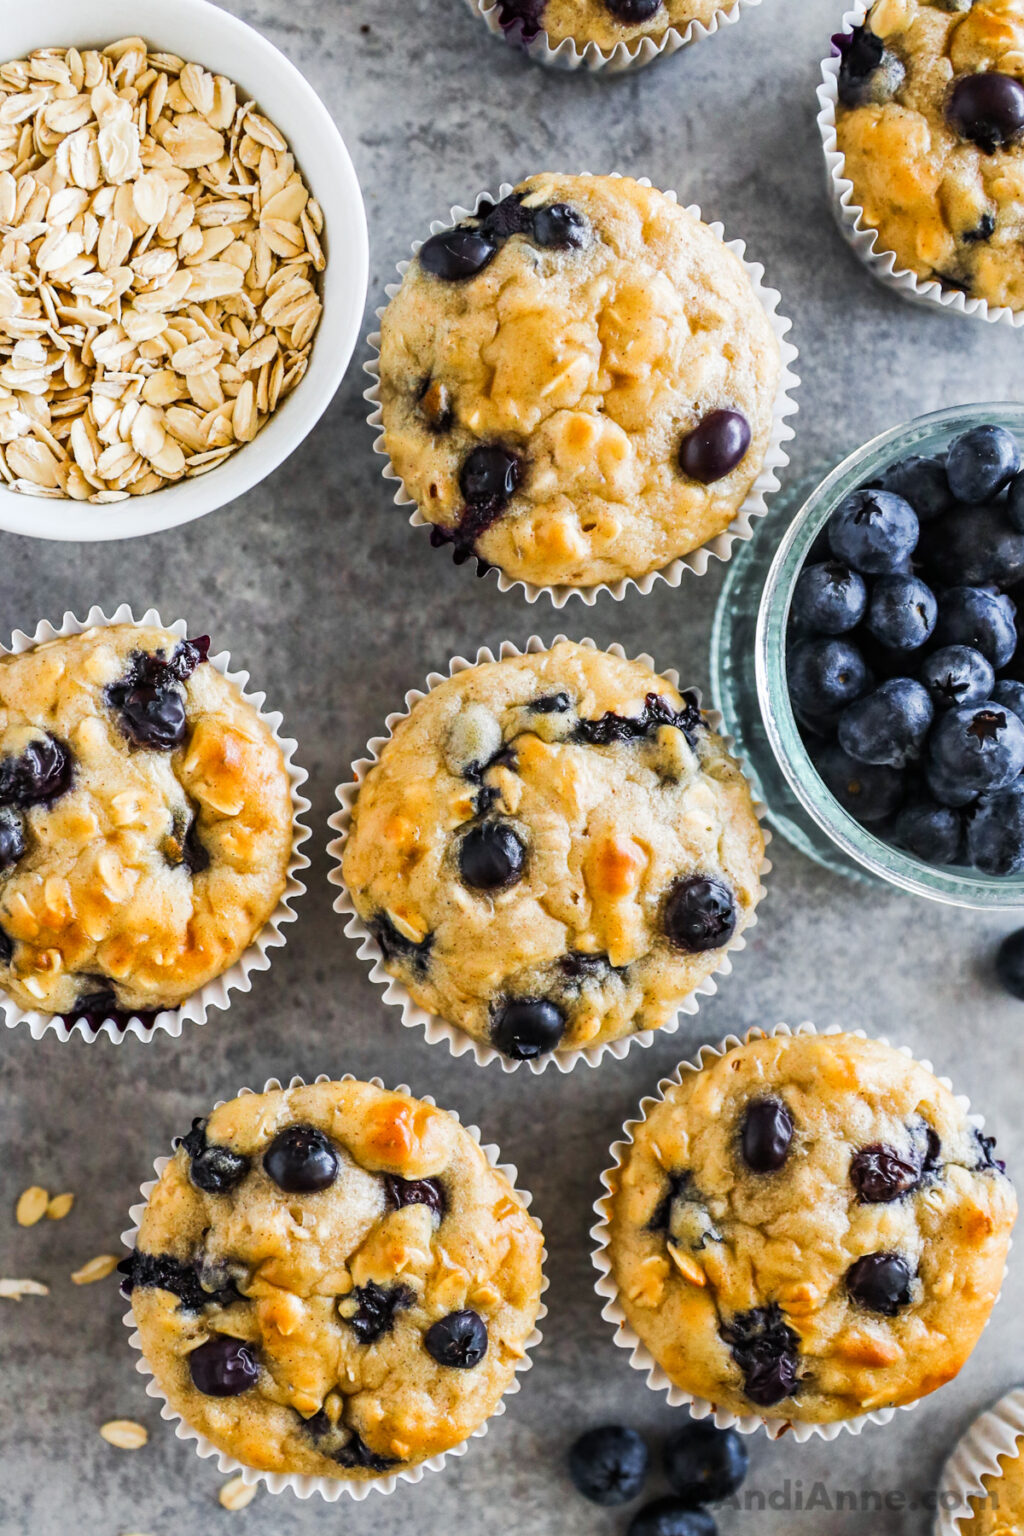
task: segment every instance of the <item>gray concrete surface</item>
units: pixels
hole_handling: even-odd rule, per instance
[[[607,1146],[643,1092],[702,1040],[781,1019],[865,1025],[932,1057],[985,1112],[1012,1164],[1024,1165],[1019,1039],[1024,1011],[997,992],[988,972],[995,940],[1012,922],[943,909],[827,876],[778,844],[770,900],[734,975],[681,1033],[592,1074],[503,1077],[429,1047],[382,1006],[332,913],[323,835],[336,781],[403,692],[458,650],[558,629],[647,649],[697,683],[706,681],[708,633],[720,575],[557,618],[455,568],[389,506],[363,424],[361,352],[340,393],[306,447],[246,500],[186,529],[116,546],[56,546],[0,535],[0,622],[3,632],[101,600],[154,604],[229,647],[283,710],[312,777],[315,864],[299,921],[270,973],[207,1026],[148,1046],[34,1042],[21,1030],[0,1040],[0,1273],[48,1280],[50,1298],[0,1304],[0,1528],[6,1536],[247,1533],[440,1536],[457,1524],[465,1536],[611,1536],[629,1521],[578,1500],[562,1471],[565,1445],[589,1423],[620,1417],[661,1437],[677,1420],[616,1352],[593,1293],[587,1229]],[[522,1392],[489,1436],[439,1476],[357,1507],[259,1496],[243,1515],[217,1506],[218,1473],[163,1427],[133,1368],[114,1284],[75,1289],[69,1271],[117,1243],[133,1193],[157,1154],[215,1099],[274,1074],[348,1071],[406,1081],[485,1127],[534,1188],[551,1252],[547,1338]],[[818,0],[769,0],[737,27],[640,77],[609,81],[553,77],[500,48],[455,0],[231,0],[306,72],[342,125],[366,191],[373,249],[371,306],[414,235],[452,202],[537,169],[621,169],[679,189],[764,260],[794,320],[804,382],[792,473],[801,475],[898,419],[954,402],[1019,395],[1020,336],[911,309],[872,285],[839,240],[825,208],[813,106],[818,60],[841,7]],[[1023,1281],[1015,1269],[991,1327],[959,1380],[887,1429],[809,1446],[753,1440],[751,1483],[774,1508],[721,1513],[725,1536],[924,1536],[924,1506],[949,1446],[978,1410],[1024,1375]],[[12,1222],[17,1192],[35,1181],[78,1196],[70,1219],[22,1232]],[[99,1440],[98,1426],[113,1415],[142,1419],[152,1432],[145,1450],[121,1453]],[[859,1509],[834,1512],[839,1492],[853,1493]]]

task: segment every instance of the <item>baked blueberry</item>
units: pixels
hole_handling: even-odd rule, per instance
[[[447,1201],[444,1189],[440,1181],[434,1178],[426,1178],[419,1180],[408,1180],[396,1175],[385,1175],[385,1186],[388,1202],[395,1210],[411,1205],[425,1205],[440,1218],[444,1217],[447,1207]]]
[[[15,810],[10,807],[0,807],[0,870],[9,868],[16,864],[23,856],[26,848],[23,823]]]
[[[1002,505],[959,508],[929,527],[918,554],[927,561],[930,573],[940,584],[1012,586],[1024,576],[1024,535],[1013,528]]]
[[[566,1020],[563,1011],[551,1000],[534,998],[513,1000],[505,1003],[496,1017],[492,1030],[493,1043],[502,1053],[515,1060],[530,1060],[548,1054],[558,1046],[564,1033]]]
[[[641,24],[651,19],[661,7],[662,0],[604,0],[607,7],[616,18],[625,25],[634,25]]]
[[[881,577],[874,582],[867,611],[866,625],[870,633],[885,646],[898,651],[918,650],[930,637],[937,621],[937,604],[933,591],[918,577],[911,574],[895,574]]]
[[[569,204],[559,203],[545,206],[534,210],[532,221],[532,235],[535,243],[545,248],[562,249],[582,249],[589,243],[589,226],[583,215]]]
[[[989,694],[990,698],[1001,707],[1010,711],[1024,723],[1024,683],[1010,678],[1004,678],[995,683]]]
[[[734,1429],[718,1429],[710,1418],[687,1423],[668,1438],[663,1455],[666,1477],[678,1500],[685,1506],[692,1508],[727,1499],[739,1490],[747,1474],[749,1458],[743,1439]]]
[[[593,1503],[606,1507],[612,1507],[629,1502],[640,1494],[646,1480],[650,1460],[648,1448],[642,1437],[634,1430],[616,1425],[606,1425],[587,1431],[574,1442],[568,1454],[569,1473],[577,1490]]]
[[[976,144],[987,154],[1016,143],[1024,133],[1024,85],[1014,77],[991,69],[962,76],[953,87],[947,107],[947,118],[954,129],[962,137]]]
[[[713,1518],[706,1510],[690,1508],[678,1498],[669,1496],[652,1501],[640,1510],[629,1526],[628,1536],[717,1536],[717,1526]]]
[[[325,1411],[321,1410],[302,1422],[304,1427],[318,1445],[318,1449],[339,1465],[347,1469],[359,1469],[383,1474],[400,1463],[396,1458],[389,1458],[372,1451],[355,1431],[348,1428],[342,1423],[333,1424]]]
[[[689,953],[701,953],[722,947],[730,940],[735,930],[737,918],[734,895],[723,882],[710,877],[690,876],[677,881],[670,889],[664,911],[663,926],[671,945]]]
[[[192,1381],[197,1390],[207,1396],[222,1397],[238,1396],[254,1386],[258,1378],[259,1370],[250,1345],[246,1341],[226,1335],[215,1335],[189,1353],[187,1358]]]
[[[943,593],[939,601],[939,614],[933,638],[938,646],[965,645],[980,651],[996,670],[1007,665],[1014,655],[1017,645],[1017,633],[1015,623],[1015,606],[1008,596],[991,592],[983,588],[966,585],[952,588]]]
[[[372,917],[368,924],[386,960],[400,960],[408,963],[415,972],[422,973],[427,970],[434,934],[427,934],[423,940],[417,942],[400,933],[385,912],[381,912]]]
[[[1006,1169],[1006,1163],[993,1156],[996,1145],[996,1138],[983,1135],[980,1129],[974,1128],[973,1137],[978,1156],[976,1167],[977,1171],[984,1171],[993,1170],[1005,1175]]]
[[[160,750],[171,750],[182,743],[186,730],[186,716],[184,700],[176,689],[162,689],[148,685],[138,685],[123,692],[117,707],[121,725],[126,736],[135,746]]]
[[[984,424],[970,429],[953,440],[947,452],[946,471],[951,491],[957,500],[971,504],[987,502],[1007,486],[1021,468],[1020,452],[1013,434],[998,425]],[[1021,129],[1024,130],[1024,86],[1014,79],[1012,83],[1019,95],[1022,108]],[[987,78],[991,91],[993,76],[972,77],[976,86]],[[958,92],[954,88],[954,103]]]
[[[784,1321],[778,1304],[772,1303],[734,1316],[730,1322],[721,1324],[719,1332],[744,1376],[744,1391],[747,1398],[758,1407],[771,1407],[795,1394],[798,1384],[799,1338]]]
[[[911,1302],[912,1271],[906,1259],[897,1253],[887,1252],[875,1252],[864,1256],[856,1261],[847,1272],[846,1285],[851,1298],[860,1306],[885,1316],[894,1317]]]
[[[1024,725],[1015,715],[988,700],[980,705],[962,706],[940,715],[929,741],[929,767],[934,769],[941,784],[958,798],[939,797],[944,804],[965,804],[975,796],[1003,789],[1024,771]]]
[[[1024,781],[1019,780],[1003,790],[981,797],[968,811],[965,817],[967,858],[974,867],[984,874],[998,876],[1018,875],[1024,872]]]
[[[944,710],[955,706],[977,704],[994,697],[995,673],[991,664],[981,652],[971,647],[957,644],[945,646],[934,652],[920,665],[919,676],[937,710]]]
[[[861,1203],[870,1204],[887,1203],[897,1200],[918,1186],[921,1176],[921,1165],[910,1156],[902,1155],[893,1147],[878,1142],[859,1149],[851,1159],[850,1178]]]
[[[830,546],[834,554],[864,574],[877,575],[893,574],[904,569],[918,543],[920,528],[917,516],[909,502],[890,492],[879,489],[862,489],[850,493],[833,513],[829,525]]]
[[[190,1158],[189,1172],[193,1183],[205,1192],[213,1194],[225,1193],[237,1186],[249,1171],[251,1161],[248,1157],[222,1145],[208,1143],[205,1133],[206,1120],[195,1118],[189,1133],[180,1140],[179,1144]]]
[[[500,23],[505,29],[517,26],[521,26],[523,40],[528,41],[537,36],[542,27],[542,18],[547,0],[498,0],[498,11]]]
[[[861,576],[842,561],[831,560],[818,564],[805,566],[794,587],[792,602],[792,615],[795,622],[820,635],[839,635],[854,629],[865,615],[868,599],[866,584]]]
[[[522,876],[525,859],[525,847],[514,829],[507,822],[490,820],[473,827],[463,836],[459,846],[458,858],[461,880],[473,890],[492,891],[503,889],[517,882]]]
[[[892,842],[927,863],[942,866],[958,862],[962,851],[963,831],[961,816],[957,810],[928,799],[918,799],[899,809],[892,830]]]
[[[460,281],[474,276],[486,267],[497,253],[498,243],[481,229],[458,226],[431,236],[419,250],[419,262],[423,269],[432,275],[447,281]]]
[[[355,1333],[360,1343],[369,1345],[393,1329],[396,1313],[412,1306],[416,1299],[415,1294],[409,1287],[400,1284],[384,1288],[369,1280],[365,1286],[355,1286],[343,1303],[345,1310],[341,1315]],[[353,1303],[356,1309],[350,1310]]]
[[[240,1299],[240,1293],[232,1280],[225,1277],[200,1273],[200,1267],[195,1261],[183,1262],[165,1254],[147,1254],[136,1248],[129,1257],[118,1264],[117,1269],[124,1277],[120,1284],[121,1294],[127,1299],[136,1288],[149,1288],[165,1290],[179,1298],[179,1311],[198,1313],[208,1306],[228,1306]],[[212,1280],[210,1287],[203,1284],[203,1280]]]
[[[860,822],[867,824],[883,820],[897,811],[905,796],[904,774],[899,770],[887,765],[871,765],[859,762],[853,758],[838,745],[829,743],[819,749],[813,758],[814,765],[826,786],[846,811]]]
[[[811,720],[825,720],[835,716],[871,687],[871,675],[860,649],[847,637],[804,639],[793,646],[787,658],[788,683],[794,708],[798,714]]]
[[[771,1097],[753,1101],[747,1106],[742,1119],[740,1138],[741,1153],[746,1166],[756,1173],[761,1174],[778,1171],[787,1161],[794,1134],[794,1125],[788,1109],[782,1101]]]
[[[996,957],[996,974],[1002,986],[1015,998],[1024,1001],[1024,927],[1006,936],[999,945]]]
[[[335,1182],[340,1168],[339,1158],[328,1137],[316,1127],[291,1124],[278,1132],[263,1156],[263,1166],[266,1173],[284,1192],[292,1194],[314,1193],[324,1190]]]
[[[4,757],[0,763],[0,805],[25,809],[35,805],[50,806],[70,789],[74,775],[74,763],[68,748],[56,738],[47,734],[30,741],[18,757]]]
[[[481,1317],[472,1309],[463,1309],[449,1314],[432,1325],[424,1336],[424,1345],[433,1359],[443,1366],[459,1369],[471,1369],[481,1362],[488,1349],[488,1335],[486,1325]]]
[[[882,39],[864,25],[853,29],[852,33],[840,40],[841,58],[838,79],[838,95],[843,105],[852,108],[871,104],[880,105],[892,99],[905,79],[905,69],[899,57],[885,47]]]
[[[737,410],[718,409],[709,413],[683,438],[679,451],[679,463],[684,474],[704,484],[713,483],[727,476],[743,459],[751,443],[751,429],[746,417]]]
[[[479,446],[470,452],[463,464],[459,479],[460,489],[468,507],[500,509],[507,503],[520,483],[522,471],[521,461],[515,453],[497,444]]]
[[[943,460],[911,455],[886,469],[881,478],[881,487],[903,498],[912,506],[921,523],[931,522],[952,508],[954,499],[950,489]]]
[[[861,763],[903,768],[921,756],[935,713],[929,694],[922,684],[907,678],[896,678],[887,681],[849,706],[840,717],[838,724],[838,741],[844,751]]]

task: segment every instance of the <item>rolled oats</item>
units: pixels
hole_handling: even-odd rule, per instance
[[[22,1193],[17,1202],[16,1209],[16,1222],[23,1227],[32,1227],[45,1216],[49,1201],[48,1191],[39,1186],[31,1186]]]
[[[117,1255],[99,1255],[71,1274],[72,1282],[77,1285],[82,1285],[94,1283],[107,1277],[115,1270],[118,1260]]]
[[[257,1490],[257,1484],[247,1484],[241,1475],[232,1478],[221,1487],[218,1496],[218,1501],[223,1508],[230,1511],[236,1511],[245,1508],[255,1497]]]
[[[0,478],[16,491],[101,505],[141,495],[215,467],[255,436],[304,375],[322,311],[323,218],[280,132],[225,78],[129,37],[98,51],[46,49],[0,67]]]
[[[34,1295],[45,1296],[49,1294],[49,1288],[42,1283],[29,1279],[0,1279],[0,1299],[11,1299],[18,1300],[27,1295]]]
[[[131,1420],[111,1420],[101,1426],[99,1432],[102,1438],[116,1448],[130,1450],[141,1448],[148,1442],[148,1432],[143,1425]]]

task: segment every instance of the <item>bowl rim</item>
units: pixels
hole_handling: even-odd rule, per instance
[[[47,0],[38,20],[22,20],[16,34],[38,34],[38,41],[0,45],[2,59],[23,57],[37,47],[83,46],[90,35],[101,48],[121,36],[142,35],[151,47],[181,53],[161,32],[194,32],[198,40],[190,55],[206,67],[244,84],[261,109],[268,81],[275,77],[289,104],[289,118],[276,109],[273,115],[311,191],[325,211],[327,262],[320,287],[324,307],[305,376],[255,438],[215,469],[143,496],[104,506],[14,492],[0,479],[0,530],[32,538],[87,543],[145,536],[183,525],[216,510],[246,493],[274,472],[303,442],[333,400],[361,338],[369,276],[369,243],[363,195],[349,151],[330,111],[298,68],[255,27],[206,0],[92,0]],[[319,169],[310,175],[306,156],[293,147],[297,138],[316,145]],[[332,245],[337,252],[336,276],[332,278]],[[120,29],[131,18],[131,32]]]
[[[755,679],[761,715],[771,749],[789,785],[805,812],[842,851],[877,878],[904,890],[945,904],[981,910],[1010,910],[1024,906],[1024,876],[988,876],[964,866],[932,866],[885,841],[846,812],[821,780],[798,728],[787,685],[786,635],[794,585],[812,546],[838,502],[884,466],[918,449],[924,453],[940,451],[948,439],[971,427],[991,422],[1010,427],[1024,444],[1024,404],[1006,401],[971,403],[922,414],[878,434],[844,457],[808,496],[793,517],[777,549],[762,590],[757,617],[755,643]]]

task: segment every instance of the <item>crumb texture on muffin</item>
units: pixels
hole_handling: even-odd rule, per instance
[[[1024,1458],[1021,1454],[1021,1444],[1019,1440],[1014,1453],[999,1459],[999,1474],[990,1474],[983,1478],[984,1494],[971,1499],[971,1515],[959,1522],[960,1536],[1019,1536],[1024,1530]]]
[[[221,1450],[258,1469],[333,1478],[366,1479],[415,1464],[458,1445],[493,1413],[522,1359],[539,1310],[542,1246],[540,1230],[507,1180],[451,1115],[412,1097],[349,1080],[241,1096],[196,1122],[159,1178],[142,1218],[135,1254],[122,1265],[145,1357],[173,1408]]]
[[[271,730],[233,684],[205,661],[209,641],[189,642],[161,629],[120,625],[53,640],[0,660],[0,984],[25,1010],[99,1016],[173,1008],[235,962],[269,919],[285,887],[292,842],[293,809],[287,768]]]
[[[612,1184],[609,1257],[628,1322],[671,1380],[686,1391],[736,1413],[826,1423],[913,1401],[954,1378],[975,1345],[1000,1289],[1016,1204],[1012,1185],[993,1155],[993,1144],[973,1127],[953,1095],[925,1068],[887,1045],[850,1035],[755,1038],[681,1078],[641,1123]]]
[[[1020,203],[1024,190],[1024,143],[1013,119],[1024,109],[1024,3],[1020,0],[979,0],[967,5],[941,0],[878,0],[846,49],[840,69],[836,135],[865,225],[878,230],[878,248],[896,254],[898,266],[999,307],[1024,308],[1024,259],[1021,242]],[[994,77],[982,84],[981,110],[957,108],[958,92],[964,87],[978,95],[977,75]]]
[[[655,571],[727,530],[761,470],[770,441],[782,362],[772,326],[741,261],[709,228],[658,191],[626,178],[537,175],[522,183],[506,200],[423,246],[382,318],[380,376],[384,446],[408,493],[433,527],[432,538],[531,583],[588,586]],[[697,451],[710,429],[712,458]],[[725,420],[726,441],[714,436]]]
[[[733,8],[736,0],[498,0],[500,14],[506,26],[521,19],[528,34],[536,29],[544,31],[553,46],[570,37],[582,49],[591,43],[608,52],[622,43],[632,45],[646,36],[658,41],[671,27],[683,31],[694,21],[707,25],[719,13]]]
[[[343,876],[358,912],[375,934],[389,968],[423,1008],[516,1058],[587,1046],[667,1023],[682,1002],[721,963],[722,949],[749,919],[757,902],[764,843],[747,782],[692,700],[642,664],[563,640],[550,650],[474,666],[437,685],[400,723],[360,788],[343,857]]]

